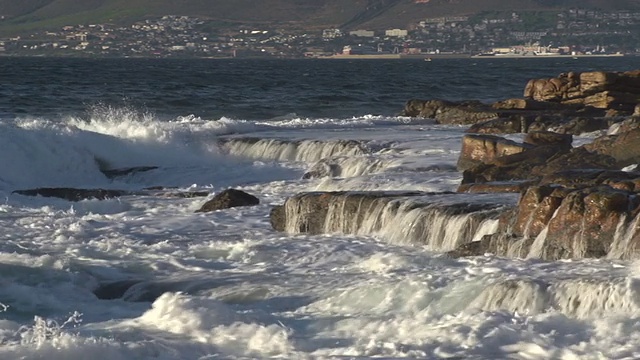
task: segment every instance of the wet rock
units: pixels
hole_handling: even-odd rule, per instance
[[[70,201],[79,201],[93,198],[102,200],[110,198],[115,198],[126,195],[131,195],[134,193],[122,190],[102,189],[88,189],[66,188],[35,188],[37,189],[16,190],[12,192],[22,195],[31,196],[54,197],[64,199]]]
[[[195,212],[207,212],[241,206],[251,206],[259,204],[259,199],[256,197],[243,191],[235,189],[227,189],[215,195],[212,199],[208,201],[198,210]]]
[[[519,193],[523,191],[536,182],[534,181],[510,181],[508,182],[496,182],[476,183],[462,184],[458,187],[457,192],[462,193]]]
[[[562,199],[566,195],[559,191],[554,191],[559,189],[559,187],[549,186],[532,186],[526,190],[519,200],[512,230],[513,234],[522,237],[535,237],[544,229],[553,215],[556,209],[560,206]]]
[[[540,253],[536,255],[544,259],[552,260],[564,258],[596,258],[606,256],[611,248],[621,219],[628,218],[631,209],[637,208],[638,202],[633,194],[603,186],[583,189],[568,193],[559,206],[556,215],[548,222],[548,230],[545,241]]]
[[[273,229],[277,231],[284,232],[286,228],[286,214],[284,205],[276,205],[271,209],[270,214],[270,223]]]
[[[141,280],[122,280],[113,282],[102,284],[96,288],[93,292],[98,299],[105,300],[109,300],[118,299],[122,298],[129,289],[135,285],[141,282]]]

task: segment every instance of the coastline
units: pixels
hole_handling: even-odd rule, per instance
[[[511,59],[534,58],[574,58],[613,57],[634,56],[620,53],[618,54],[589,54],[567,55],[554,54],[542,55],[482,55],[460,54],[363,54],[347,55],[339,54],[323,57],[316,57],[316,59],[356,60],[377,59],[400,59],[422,60],[445,59],[465,59],[469,58],[478,59]]]

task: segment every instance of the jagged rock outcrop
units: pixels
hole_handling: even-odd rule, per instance
[[[524,96],[535,101],[547,101],[573,105],[580,105],[603,109],[616,109],[632,111],[636,104],[640,103],[640,70],[622,72],[610,72],[598,71],[578,73],[572,72],[561,74],[557,77],[548,79],[538,79],[530,80],[525,87]]]
[[[195,212],[208,212],[235,207],[246,206],[253,206],[259,204],[259,199],[256,197],[243,191],[235,189],[227,189],[217,194],[211,199],[204,203],[200,209]]]
[[[479,164],[464,170],[462,184],[480,183],[517,180],[538,180],[546,175],[569,169],[617,169],[616,160],[608,155],[589,151],[584,147],[572,148],[568,146],[569,139],[562,140],[558,137],[553,140],[559,142],[545,144],[541,138],[534,140],[530,137],[528,141],[536,141],[542,144],[522,152],[498,157],[489,162]],[[538,137],[544,136],[537,132]],[[551,141],[551,137],[544,141]]]
[[[448,124],[465,125],[472,124],[500,117],[500,114],[489,106],[476,101],[458,102],[453,102],[442,100],[426,100],[412,99],[407,102],[401,116],[432,118],[439,124]]]

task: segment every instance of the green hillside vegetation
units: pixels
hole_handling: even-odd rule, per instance
[[[108,23],[125,25],[137,21],[165,15],[185,15],[219,21],[221,27],[246,25],[313,30],[330,27],[340,27],[348,29],[364,28],[376,30],[398,27],[405,28],[426,18],[462,15],[472,15],[490,11],[530,11],[534,14],[527,17],[527,25],[546,24],[549,17],[546,12],[554,10],[572,8],[592,8],[604,10],[640,9],[640,0],[432,0],[427,3],[416,4],[414,0],[133,0],[0,0],[0,15],[6,18],[0,22],[0,33],[4,35],[31,32],[35,30],[57,29],[65,25]]]

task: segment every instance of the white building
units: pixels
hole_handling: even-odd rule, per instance
[[[385,36],[390,37],[406,37],[408,34],[408,30],[396,29],[385,30]]]
[[[351,36],[362,37],[373,37],[375,36],[374,31],[366,30],[357,30],[353,31],[349,31],[351,32],[349,33]]]

